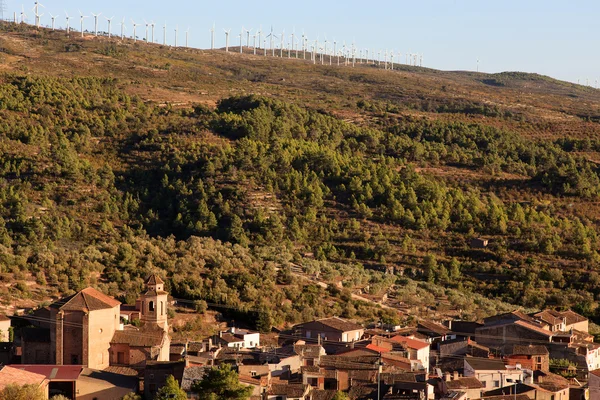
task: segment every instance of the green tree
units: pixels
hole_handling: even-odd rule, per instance
[[[333,400],[348,400],[350,399],[348,395],[345,393],[341,391],[338,391],[332,399]]]
[[[46,398],[44,394],[41,390],[37,385],[25,385],[21,386],[12,384],[5,387],[0,393],[0,400],[43,400]]]
[[[198,394],[200,400],[245,400],[249,398],[252,392],[252,388],[239,383],[239,379],[238,375],[229,364],[225,364],[218,367],[214,367],[207,372],[202,380],[193,384],[192,391]]]
[[[127,394],[120,400],[142,400],[142,397],[139,395],[133,392]]]
[[[166,400],[170,399],[181,400],[187,400],[187,395],[185,391],[180,388],[179,384],[173,375],[169,375],[166,380],[165,385],[160,388],[153,400]]]

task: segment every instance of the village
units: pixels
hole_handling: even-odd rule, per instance
[[[167,309],[172,303],[160,277],[153,275],[146,280],[146,290],[138,299],[135,306],[127,306],[91,287],[27,314],[0,318],[0,390],[9,385],[36,385],[48,399],[58,394],[72,400],[121,399],[131,393],[138,393],[143,399],[153,399],[171,375],[189,398],[198,398],[192,387],[212,368],[227,364],[236,371],[240,383],[252,388],[251,400],[331,400],[342,391],[349,399],[471,400],[478,399],[501,400],[505,399],[578,400],[600,398],[600,346],[588,332],[589,320],[574,312],[546,310],[531,314],[515,311],[494,316],[475,322],[455,320],[445,321],[420,320],[412,327],[377,325],[365,326],[349,320],[333,317],[298,324],[288,330],[276,332],[277,345],[261,343],[261,333],[232,326],[202,340],[171,341]]]

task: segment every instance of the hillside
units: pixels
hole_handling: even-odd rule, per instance
[[[7,311],[33,306],[92,284],[132,302],[150,271],[164,276],[174,297],[187,301],[206,300],[214,309],[233,310],[237,319],[258,320],[279,326],[331,314],[361,319],[396,321],[429,313],[474,319],[509,308],[571,307],[593,319],[600,315],[597,302],[600,266],[598,253],[600,130],[600,91],[535,75],[519,73],[485,74],[443,71],[399,65],[391,72],[366,63],[353,68],[313,64],[303,60],[188,49],[103,38],[67,38],[65,33],[0,23],[0,279],[0,296]],[[475,236],[491,240],[487,249],[473,249],[468,245]]]

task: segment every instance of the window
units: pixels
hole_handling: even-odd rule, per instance
[[[149,304],[149,311],[154,312],[155,310],[154,302],[152,301],[150,301]]]
[[[161,301],[161,315],[164,315],[164,302]]]
[[[493,380],[493,386],[496,387],[500,387],[500,381],[495,380],[494,382]]]
[[[255,371],[251,371],[251,375],[252,377],[256,377],[257,376],[257,372]]]

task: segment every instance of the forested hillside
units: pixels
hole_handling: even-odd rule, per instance
[[[440,71],[404,66],[388,72],[363,63],[355,68],[318,66],[302,61],[184,49],[100,39],[67,39],[63,32],[35,31],[27,27],[0,24],[0,294],[5,308],[33,306],[94,284],[127,302],[134,301],[150,271],[165,277],[172,296],[189,301],[204,300],[213,307],[234,310],[236,318],[281,326],[326,315],[397,322],[406,318],[402,311],[430,312],[473,319],[512,308],[571,307],[593,319],[600,318],[597,297],[600,293],[599,210],[600,94],[595,90],[534,75],[511,73],[492,75]],[[469,241],[477,236],[491,240],[486,249],[470,249]],[[388,308],[373,304],[385,297]]]

